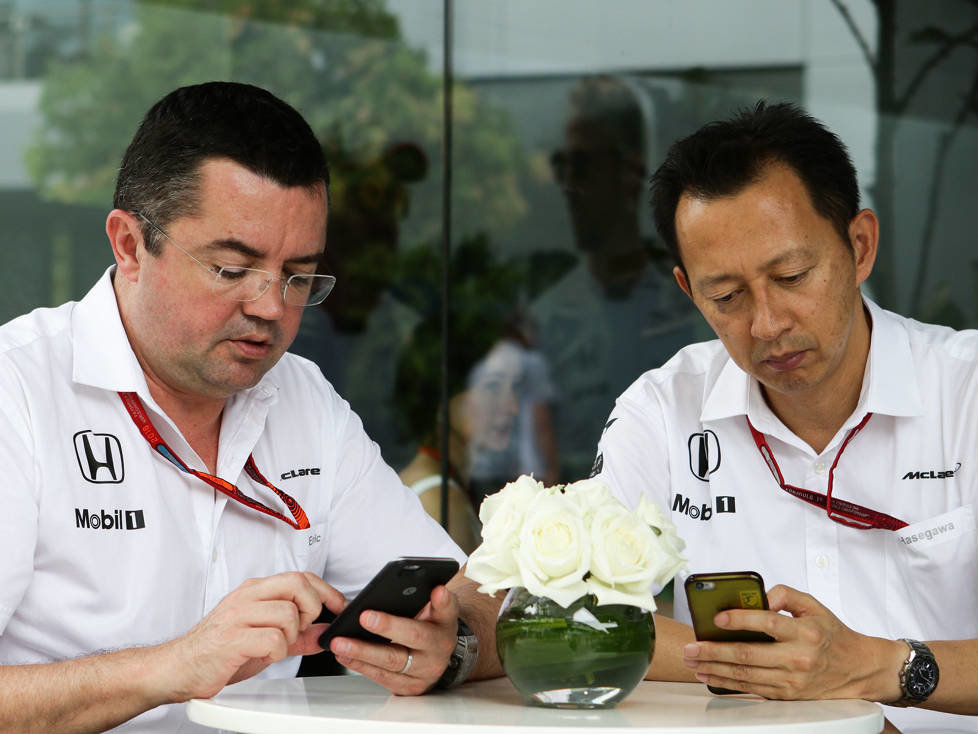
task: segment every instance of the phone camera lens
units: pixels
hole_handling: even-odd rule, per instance
[[[698,590],[702,590],[704,587],[704,583],[702,582],[696,582],[694,587]]]

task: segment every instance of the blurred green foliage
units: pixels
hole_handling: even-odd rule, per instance
[[[411,140],[430,158],[429,171],[441,171],[444,90],[439,69],[432,70],[424,53],[401,43],[397,20],[380,0],[292,0],[287,4],[276,0],[173,0],[135,3],[131,22],[96,40],[86,59],[51,65],[44,79],[40,108],[42,121],[26,159],[29,173],[45,199],[109,206],[119,160],[143,114],[157,99],[178,86],[216,79],[241,81],[265,87],[299,109],[325,145],[334,138],[369,161],[393,142]],[[527,207],[520,189],[525,157],[506,117],[459,83],[453,90],[454,136],[453,206],[460,236],[506,226],[524,216]],[[435,239],[441,227],[441,177],[432,174],[415,189],[412,241]]]

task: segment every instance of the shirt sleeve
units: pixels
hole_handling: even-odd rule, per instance
[[[670,468],[665,421],[661,406],[655,395],[647,388],[639,393],[643,399],[639,400],[627,393],[618,399],[606,423],[598,444],[598,449],[592,476],[607,483],[615,496],[629,508],[635,508],[642,496],[655,503],[663,513],[669,513],[671,494]]]
[[[462,565],[467,557],[439,524],[426,513],[416,493],[404,486],[394,471],[384,462],[378,445],[367,436],[357,415],[347,406],[341,441],[333,502],[330,512],[333,518],[325,580],[349,598],[361,589],[386,562],[401,556],[445,556],[455,558]]]
[[[35,476],[35,453],[30,429],[29,414],[14,371],[8,364],[0,362],[0,370],[4,375],[0,382],[0,464],[4,473],[0,486],[0,542],[0,636],[19,605],[32,579],[34,568],[34,558],[38,529],[38,500]]]

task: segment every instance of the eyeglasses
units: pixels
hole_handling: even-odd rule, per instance
[[[782,490],[803,501],[825,510],[832,521],[851,527],[861,529],[876,529],[897,530],[907,526],[906,522],[881,512],[850,502],[833,497],[834,471],[847,445],[868,422],[873,413],[867,413],[858,425],[851,429],[841,445],[829,470],[827,486],[827,492],[823,494],[819,492],[798,487],[786,483],[772,451],[766,441],[763,434],[754,427],[747,417],[747,423],[755,443],[763,459]]]
[[[132,212],[145,222],[205,270],[214,276],[212,284],[212,292],[221,297],[232,301],[245,302],[255,301],[262,297],[273,281],[282,281],[282,298],[285,305],[293,307],[304,307],[322,304],[335,285],[336,279],[333,275],[305,274],[297,274],[283,278],[264,270],[244,267],[208,265],[202,262],[174,240],[163,230],[140,212]]]

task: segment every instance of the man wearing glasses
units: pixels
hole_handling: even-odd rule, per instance
[[[176,90],[150,109],[124,156],[106,229],[116,262],[81,302],[35,311],[0,328],[0,455],[6,478],[0,485],[0,730],[101,731],[126,722],[133,730],[169,732],[191,728],[178,702],[215,694],[226,684],[254,675],[293,676],[302,654],[317,653],[322,605],[335,612],[387,561],[399,555],[465,557],[388,468],[356,416],[309,361],[286,354],[305,308],[323,302],[335,279],[315,272],[326,241],[328,170],[319,144],[299,113],[267,92],[247,85],[215,82]],[[463,618],[482,638],[492,630],[494,604],[459,577],[434,592],[419,621],[368,611],[360,621],[394,643],[382,646],[337,637],[330,645],[340,662],[403,695],[459,682],[474,660],[452,660]],[[478,663],[475,676],[493,672],[491,652]]]
[[[686,347],[661,368],[647,372],[619,397],[604,430],[594,471],[631,505],[643,494],[670,510],[689,555],[689,569],[677,578],[676,619],[691,622],[681,585],[689,572],[758,571],[770,586],[770,611],[733,610],[716,615],[719,627],[764,631],[776,640],[768,643],[696,643],[689,628],[660,647],[652,675],[702,680],[714,686],[779,698],[862,698],[903,708],[886,708],[886,715],[904,731],[978,731],[978,698],[978,553],[974,512],[976,485],[970,465],[975,454],[978,334],[922,324],[883,310],[859,293],[874,265],[879,231],[874,212],[860,208],[855,171],[841,141],[793,105],[759,105],[726,121],[711,124],[673,145],[652,181],[656,227],[675,255],[675,278],[720,339]]]

